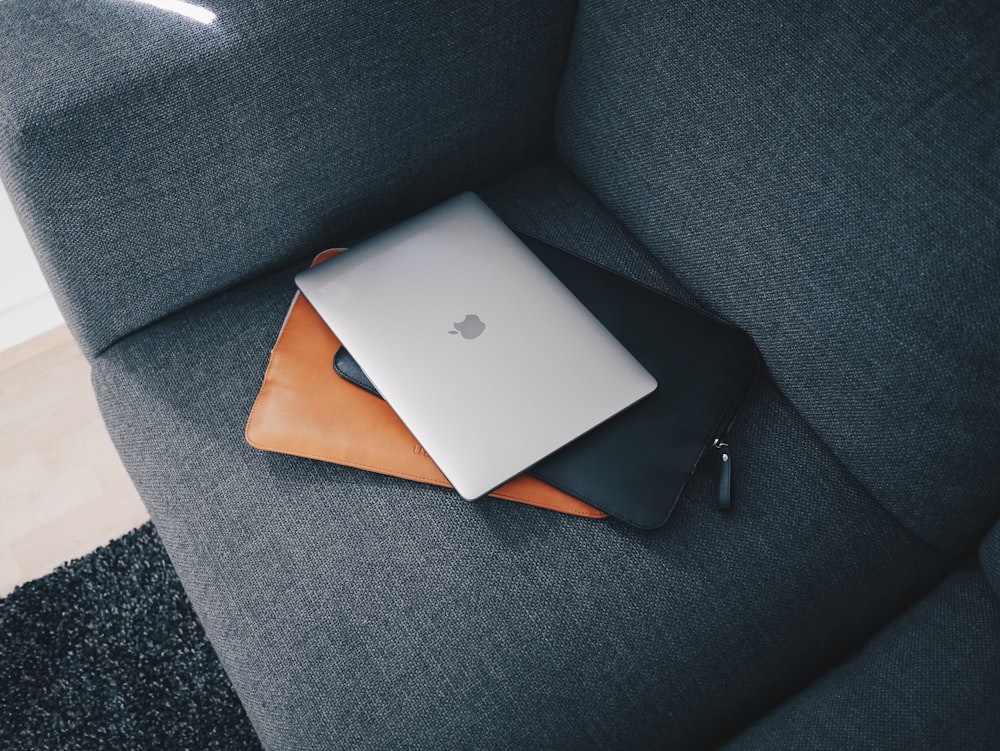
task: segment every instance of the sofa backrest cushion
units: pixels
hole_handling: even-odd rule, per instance
[[[489,183],[552,150],[552,118],[576,5],[572,1],[450,4],[425,1],[211,0],[202,7],[201,20],[140,3],[0,2],[0,172],[71,328],[89,355],[161,316],[378,225],[393,222],[462,190]],[[199,17],[195,3],[177,6]]]
[[[748,331],[758,343],[775,381],[859,480],[911,529],[934,544],[967,548],[984,532],[1000,503],[1000,17],[994,2],[819,3],[808,7],[780,2],[721,4],[582,0],[557,117],[557,147],[567,164],[704,304]]]

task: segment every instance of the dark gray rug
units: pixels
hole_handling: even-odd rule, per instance
[[[196,749],[260,751],[259,742],[191,607],[152,525],[148,524],[40,580],[21,586],[0,603],[0,749]]]

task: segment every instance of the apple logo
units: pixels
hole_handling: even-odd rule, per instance
[[[479,319],[478,315],[468,314],[463,321],[454,323],[455,329],[448,332],[451,334],[461,334],[464,339],[474,339],[480,336],[484,332],[486,325]]]

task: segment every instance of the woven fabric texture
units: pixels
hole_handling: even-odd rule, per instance
[[[206,26],[152,4],[53,1],[41,12],[30,3],[0,3],[0,172],[67,321],[88,356],[150,322],[219,291],[316,252],[381,223],[408,216],[470,186],[485,185],[552,150],[554,99],[569,40],[574,7],[571,1],[506,3],[360,2],[212,0],[216,21]]]
[[[957,552],[970,551],[1000,510],[1000,294],[1000,146],[996,138],[1000,108],[1000,9],[988,0],[874,4],[852,1],[803,7],[775,1],[718,5],[582,0],[557,116],[557,142],[564,161],[698,299],[754,336],[777,385],[858,479],[906,525],[930,542]]]
[[[6,751],[99,751],[148,751],[194,749],[201,751],[259,751],[260,744],[193,611],[154,528],[149,523],[102,548],[14,591],[0,602],[0,747]]]
[[[979,557],[980,563],[988,580],[993,588],[998,598],[1000,598],[1000,523],[998,523],[984,541],[979,549]]]
[[[946,561],[905,530],[855,482],[766,377],[760,381],[731,432],[737,512],[727,515],[716,510],[714,469],[709,463],[698,469],[668,528],[651,535],[610,522],[577,519],[498,501],[466,503],[451,492],[328,464],[256,451],[244,443],[241,431],[294,288],[287,272],[222,294],[116,344],[95,362],[94,381],[110,430],[149,509],[181,579],[266,749],[512,749],[695,748],[723,739],[853,648],[939,576]],[[662,288],[670,286],[652,260],[560,166],[549,162],[484,195],[511,225],[582,253]]]
[[[860,652],[724,747],[728,751],[851,749],[857,751],[910,751],[914,749],[934,749],[938,751],[994,751],[1000,747],[1000,614],[1000,603],[980,568],[970,561],[864,647]]]

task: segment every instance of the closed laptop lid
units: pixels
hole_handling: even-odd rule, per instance
[[[657,382],[587,309],[476,195],[467,192],[364,242],[349,251],[295,277],[299,287],[459,493],[467,499],[479,497],[653,391]]]
[[[638,528],[657,528],[666,522],[695,466],[707,451],[715,454],[713,463],[721,481],[724,471],[723,452],[710,449],[715,439],[722,439],[757,374],[760,358],[752,339],[742,331],[650,288],[532,237],[521,235],[521,239],[639,360],[657,378],[658,386],[654,394],[532,466],[527,473]],[[341,347],[334,360],[337,371],[345,380],[370,391],[374,389],[347,350]]]

